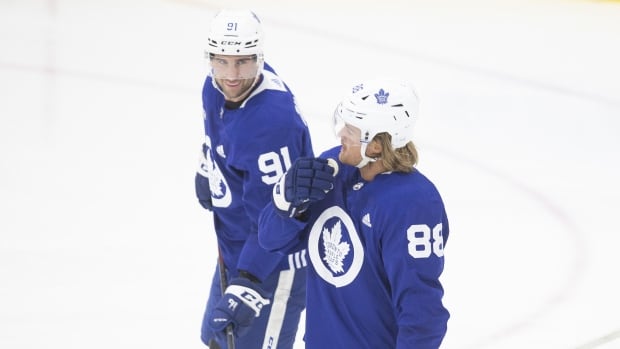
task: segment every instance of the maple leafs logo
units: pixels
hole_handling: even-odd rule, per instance
[[[350,245],[346,242],[342,242],[342,229],[341,222],[339,221],[330,229],[324,227],[322,232],[323,244],[325,255],[323,259],[334,273],[344,273],[343,265],[343,261],[350,251]]]
[[[206,162],[202,163],[202,168],[206,174],[209,181],[209,187],[213,197],[222,197],[224,194],[222,187],[223,178],[221,172],[216,168],[215,163],[212,159],[210,152],[207,152],[206,157]]]
[[[377,103],[380,104],[385,104],[388,102],[388,98],[390,94],[385,92],[383,89],[380,89],[378,93],[374,94],[375,98],[377,99]]]

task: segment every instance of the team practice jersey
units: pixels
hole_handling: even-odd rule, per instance
[[[312,204],[306,213],[306,221],[281,217],[271,203],[262,211],[259,221],[259,237],[261,245],[271,251],[286,253],[302,241],[307,241],[308,258],[310,262],[307,280],[307,298],[305,339],[307,348],[315,349],[438,348],[446,332],[449,313],[442,304],[443,288],[439,280],[444,266],[443,249],[449,234],[448,222],[442,199],[434,185],[417,169],[411,173],[386,173],[377,175],[372,181],[362,180],[358,168],[339,163],[340,171],[336,174],[334,187],[323,200]],[[338,159],[340,146],[321,154],[322,158]]]
[[[207,77],[203,90],[205,141],[203,145],[203,158],[196,185],[198,199],[210,199],[213,206],[213,216],[219,245],[224,260],[233,278],[239,270],[246,270],[261,280],[275,270],[288,268],[288,264],[280,254],[268,252],[259,247],[257,237],[257,218],[260,211],[270,199],[272,186],[291,164],[291,160],[301,156],[313,156],[308,127],[294,104],[294,96],[269,65],[265,64],[265,68],[257,85],[246,100],[235,109],[226,108],[223,94],[215,87],[211,76]]]

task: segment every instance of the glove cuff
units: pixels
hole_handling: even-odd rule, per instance
[[[256,276],[246,270],[239,270],[239,276],[249,280],[254,283],[256,284],[260,284],[262,282]]]
[[[270,304],[270,301],[262,296],[260,293],[252,288],[236,284],[232,284],[226,288],[226,294],[230,294],[236,297],[249,307],[255,312],[255,317],[259,317],[261,309],[266,305]]]
[[[273,202],[277,209],[287,213],[290,207],[291,203],[285,199],[285,182],[286,172],[278,181],[274,186],[272,196]]]

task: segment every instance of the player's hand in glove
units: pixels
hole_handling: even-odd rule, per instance
[[[289,217],[294,217],[308,208],[311,203],[321,200],[325,197],[326,193],[333,188],[334,177],[337,171],[337,166],[334,160],[329,160],[318,158],[298,158],[288,170],[274,186],[272,198],[275,206],[278,210],[279,214]]]
[[[196,173],[195,179],[195,183],[196,193],[199,203],[206,209],[211,211],[213,207],[212,202],[211,193],[209,185],[209,180],[198,173]]]
[[[259,317],[261,309],[266,305],[270,304],[269,295],[264,291],[255,283],[244,277],[239,277],[231,280],[230,284],[226,289],[225,293],[216,306],[209,320],[209,325],[218,337],[222,337],[222,342],[225,342],[225,333],[227,325],[232,324],[233,330],[236,337],[240,337],[246,334],[249,330],[255,318]]]

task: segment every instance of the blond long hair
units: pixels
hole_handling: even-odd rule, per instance
[[[382,145],[382,152],[380,156],[382,160],[383,164],[387,171],[401,172],[408,173],[415,170],[414,166],[418,163],[418,152],[413,142],[409,141],[405,146],[395,149],[392,146],[391,141],[391,137],[389,133],[384,132],[376,135],[374,139]]]

